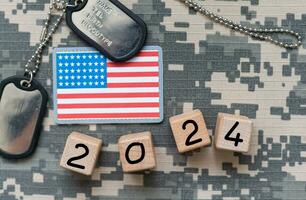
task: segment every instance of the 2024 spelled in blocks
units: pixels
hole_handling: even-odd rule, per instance
[[[119,138],[118,146],[123,172],[133,172],[152,169],[156,166],[156,162],[152,134],[149,132],[143,132],[139,133],[136,133],[124,135]],[[63,154],[61,160],[60,165],[65,168],[82,174],[88,175],[92,174],[96,162],[101,149],[102,140],[79,133],[75,132],[68,136]],[[190,151],[202,147],[210,145],[211,141],[206,125],[204,116],[200,110],[195,110],[193,111],[174,116],[169,119],[173,135],[179,152],[182,153]],[[217,122],[215,132],[215,145],[217,149],[229,150],[239,152],[247,152],[249,149],[253,122],[248,118],[243,116],[221,113],[219,113],[217,117]]]

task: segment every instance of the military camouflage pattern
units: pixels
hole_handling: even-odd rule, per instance
[[[36,153],[31,158],[15,161],[0,159],[0,200],[48,200],[153,199],[220,199],[233,200],[237,199],[250,200],[281,199],[287,200],[306,199],[306,44],[306,40],[299,50],[286,50],[265,42],[256,41],[225,28],[190,10],[177,0],[122,0],[121,2],[138,14],[148,24],[149,34],[147,45],[160,45],[164,53],[164,93],[165,121],[160,124],[98,125],[55,125],[53,121],[53,106],[49,102],[49,109],[44,122],[44,127]],[[202,148],[194,152],[183,155],[178,153],[168,122],[168,117],[196,108],[201,109],[204,114],[210,134],[213,138],[217,112],[222,112],[246,115],[254,121],[254,127],[250,152],[246,154],[218,151],[213,147]],[[1,0],[0,5],[0,69],[1,79],[17,74],[23,74],[24,65],[33,52],[38,41],[50,0]],[[299,32],[304,36],[306,31],[306,0],[206,0],[202,2],[214,12],[251,27],[258,27],[262,25],[269,27],[281,26]],[[103,148],[93,175],[86,177],[66,171],[59,167],[59,161],[67,135],[73,131],[78,131],[103,139]],[[122,134],[152,130],[157,158],[157,167],[149,173],[123,174],[118,158],[117,140]],[[87,46],[63,23],[43,58],[43,64],[37,78],[47,89],[52,97],[52,80],[51,55],[53,47],[74,47]]]

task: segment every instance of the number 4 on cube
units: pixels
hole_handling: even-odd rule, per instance
[[[221,149],[234,151],[239,152],[247,152],[249,149],[251,137],[252,127],[252,121],[247,117],[222,113],[218,113],[216,128],[215,133],[215,140],[216,148]]]
[[[95,166],[101,147],[102,143],[102,140],[82,134],[77,132],[73,132],[68,136],[62,157],[59,165],[66,169],[70,170],[86,175],[91,175]]]

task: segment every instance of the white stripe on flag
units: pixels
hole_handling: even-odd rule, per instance
[[[152,49],[142,49],[141,52],[160,52],[158,50]]]
[[[112,77],[108,77],[107,80],[108,83],[136,83],[153,82],[159,82],[159,77]]]
[[[157,56],[154,57],[152,56],[148,57],[135,57],[129,60],[128,62],[157,62],[159,60]]]
[[[107,72],[159,72],[159,67],[107,67]]]
[[[141,93],[146,92],[144,93],[155,92],[159,92],[159,88],[157,87],[145,87],[143,88],[103,88],[85,89],[58,89],[57,92],[59,94],[98,94],[115,93]]]
[[[98,108],[94,108],[92,109],[88,108],[84,109],[58,109],[58,114],[89,114],[108,113],[148,113],[158,113],[159,111],[159,107],[155,108],[101,108],[103,109]]]
[[[148,98],[87,98],[89,99],[82,98],[76,99],[78,98],[72,99],[57,99],[57,103],[60,104],[80,104],[85,103],[83,104],[90,103],[141,103],[146,103],[155,102],[153,103],[159,102],[159,98],[157,97],[150,97]]]

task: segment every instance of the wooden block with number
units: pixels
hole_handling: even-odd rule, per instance
[[[248,152],[250,145],[251,136],[253,125],[253,123],[248,117],[223,113],[218,113],[215,134],[215,142],[216,148],[221,149],[239,152]]]
[[[146,170],[154,168],[156,165],[155,154],[153,145],[152,136],[150,132],[140,132],[142,133],[137,133],[125,135],[121,136],[118,143],[121,164],[124,172],[132,172]]]
[[[73,132],[68,136],[62,157],[59,165],[66,169],[70,170],[86,175],[91,175],[93,171],[99,154],[101,149],[102,141],[102,140],[83,134],[77,132]]]
[[[195,110],[193,111],[174,116],[170,118],[170,123],[171,127],[176,143],[179,152],[182,153],[196,149],[201,147],[206,146],[211,144],[211,140],[209,136],[208,131],[206,127],[205,121],[201,111],[199,110]]]

